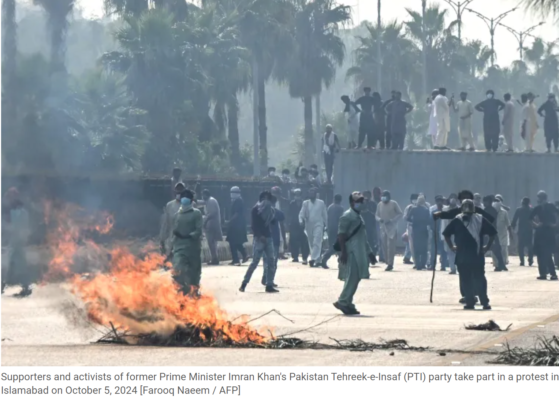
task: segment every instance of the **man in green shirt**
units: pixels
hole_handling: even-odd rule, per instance
[[[192,206],[194,195],[192,191],[186,189],[181,195],[181,205],[173,220],[173,265],[175,272],[175,279],[180,286],[184,294],[197,295],[200,283],[201,273],[201,243],[203,218],[201,212]]]
[[[360,214],[364,206],[364,196],[359,192],[354,192],[349,196],[350,208],[340,217],[338,232],[338,237],[341,253],[339,260],[339,279],[345,281],[343,289],[338,301],[332,305],[347,315],[354,315],[359,314],[353,303],[353,299],[361,279],[367,279],[369,275],[369,262],[376,265],[376,258],[367,240],[365,224]]]

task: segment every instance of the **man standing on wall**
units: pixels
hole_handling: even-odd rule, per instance
[[[460,99],[454,107],[454,111],[458,113],[459,121],[458,126],[459,134],[461,142],[461,146],[460,150],[465,151],[467,147],[469,151],[475,151],[475,146],[474,139],[472,131],[472,116],[474,112],[473,106],[471,102],[467,99],[467,92],[460,92]]]
[[[494,91],[489,89],[486,93],[487,98],[475,107],[476,110],[484,113],[483,124],[485,142],[486,150],[496,152],[498,147],[498,141],[500,133],[500,123],[499,112],[505,108],[505,104],[500,100],[494,98]]]
[[[437,136],[435,146],[434,148],[440,150],[449,150],[448,146],[447,148],[448,135],[450,131],[450,107],[452,104],[446,96],[446,88],[440,88],[437,96],[434,101],[435,116],[437,121]]]
[[[357,143],[359,130],[359,116],[360,110],[355,103],[350,100],[349,96],[345,95],[340,98],[345,105],[344,111],[345,115],[346,113],[348,137],[347,135],[348,145],[347,149],[354,149],[357,147]]]
[[[219,204],[216,199],[212,197],[210,191],[204,188],[202,194],[205,204],[205,210],[206,214],[204,218],[204,229],[211,256],[211,260],[207,265],[219,265],[219,259],[217,251],[217,243],[223,240],[221,226],[221,216]]]
[[[525,114],[526,118],[526,151],[530,153],[534,153],[533,147],[534,141],[539,127],[537,119],[537,110],[535,104],[534,105],[535,95],[532,93],[528,93],[527,96],[526,110]]]
[[[405,138],[407,131],[406,115],[413,110],[413,106],[401,99],[402,93],[396,91],[394,101],[387,105],[386,109],[391,116],[390,127],[391,125],[392,145],[392,149],[397,150],[404,150]]]
[[[375,122],[373,116],[373,109],[374,101],[371,95],[371,87],[364,87],[364,95],[355,101],[355,105],[361,107],[359,130],[358,148],[365,147],[371,147],[374,138]],[[367,144],[364,145],[365,140],[367,140]]]
[[[549,94],[547,101],[543,103],[538,110],[538,114],[544,118],[544,133],[546,141],[547,151],[549,154],[551,151],[552,142],[553,144],[555,153],[559,152],[559,124],[557,112],[559,111],[557,104],[556,98],[554,94]]]
[[[397,223],[400,218],[402,218],[403,214],[397,202],[391,199],[391,195],[389,191],[385,190],[382,194],[381,201],[377,207],[376,217],[380,224],[381,240],[386,261],[387,264],[386,271],[392,271],[394,262],[397,237]]]
[[[513,102],[509,93],[504,95],[505,105],[502,122],[504,138],[505,138],[507,146],[507,150],[506,152],[510,153],[514,152],[513,141],[514,132],[515,128],[515,106]]]
[[[312,187],[309,191],[309,199],[304,201],[299,216],[299,222],[305,227],[305,231],[311,251],[311,259],[309,263],[311,268],[318,267],[320,263],[324,231],[327,225],[327,210],[323,201],[317,198],[317,189]]]

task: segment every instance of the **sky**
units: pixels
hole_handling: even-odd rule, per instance
[[[559,38],[559,24],[554,24],[551,16],[546,20],[526,12],[522,6],[516,11],[508,15],[502,22],[518,31],[524,30],[542,21],[546,24],[538,28],[532,33],[540,36],[545,40],[551,42]],[[510,32],[500,26],[496,31],[495,38],[495,48],[497,55],[497,64],[507,65],[518,58],[518,42]],[[421,0],[382,0],[382,20],[389,21],[396,19],[405,20],[407,16],[406,8],[421,10]],[[485,23],[473,14],[466,11],[463,17],[463,23],[462,38],[467,39],[477,39],[481,40],[489,45],[490,41],[489,30]],[[474,0],[467,6],[490,18],[495,17],[519,4],[521,0]],[[377,0],[338,0],[340,4],[352,5],[354,22],[359,23],[364,20],[377,21]],[[78,2],[86,16],[94,17],[103,15],[103,0],[79,0]],[[428,4],[439,4],[443,7],[449,9],[448,23],[455,19],[455,12],[442,0],[431,0]],[[530,43],[529,39],[524,46],[527,47]]]

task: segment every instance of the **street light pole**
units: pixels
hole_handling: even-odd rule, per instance
[[[523,55],[524,41],[526,38],[526,36],[534,36],[530,34],[532,33],[531,32],[538,27],[544,24],[546,22],[541,22],[527,29],[522,31],[518,31],[512,28],[501,23],[498,24],[500,25],[506,29],[515,36],[519,44],[519,54],[521,62],[523,59]]]
[[[495,30],[502,20],[511,13],[517,10],[517,7],[515,7],[501,14],[494,18],[489,18],[482,14],[474,10],[467,8],[466,10],[472,13],[485,22],[489,29],[491,37],[491,65],[494,66],[494,57],[495,53],[494,48],[494,40]]]
[[[381,12],[381,0],[378,0],[377,6],[378,8],[377,31],[378,29],[377,46],[377,89],[379,93],[382,93],[382,57],[381,44],[382,36],[381,38],[382,33]]]
[[[475,0],[456,1],[454,0],[442,0],[444,1],[451,6],[452,9],[456,12],[458,24],[458,37],[461,44],[461,38],[462,18],[463,12],[465,8],[466,7],[472,2]]]
[[[422,0],[422,44],[423,72],[423,91],[424,95],[427,94],[427,50],[426,48],[427,46],[425,21],[426,15],[427,0]]]

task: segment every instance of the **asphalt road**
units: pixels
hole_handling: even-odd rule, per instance
[[[539,335],[559,335],[559,282],[537,281],[536,267],[519,267],[517,257],[511,257],[510,273],[497,273],[488,265],[489,296],[493,307],[491,311],[464,311],[459,303],[458,276],[437,271],[433,304],[429,303],[431,272],[417,272],[398,260],[394,272],[385,272],[383,266],[371,269],[371,279],[361,282],[355,301],[362,315],[352,317],[340,316],[311,329],[306,329],[340,314],[332,305],[342,288],[342,282],[337,280],[337,269],[323,270],[284,261],[280,262],[277,275],[280,293],[267,295],[260,284],[260,268],[244,294],[237,291],[246,267],[204,267],[202,280],[204,289],[214,294],[221,305],[233,315],[246,314],[256,317],[274,309],[293,322],[274,314],[259,319],[256,324],[274,328],[274,333],[281,334],[303,330],[293,336],[333,343],[331,339],[359,339],[375,342],[394,339],[404,339],[412,346],[431,347],[429,351],[393,351],[356,352],[333,350],[280,350],[167,348],[90,344],[101,336],[100,328],[87,323],[81,304],[63,287],[54,285],[38,287],[29,298],[21,299],[12,296],[19,288],[9,288],[2,297],[2,365],[149,365],[153,366],[180,365],[246,365],[250,366],[269,365],[317,366],[322,365],[486,365],[507,341],[514,345],[531,346]],[[467,331],[464,325],[484,323],[493,318],[502,328],[512,325],[508,332]]]

